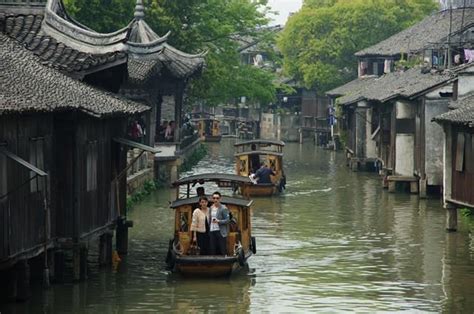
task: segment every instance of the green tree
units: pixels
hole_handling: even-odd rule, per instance
[[[209,104],[217,104],[241,96],[245,96],[263,104],[270,102],[274,99],[275,91],[273,84],[273,74],[266,71],[241,64],[238,49],[238,43],[236,39],[240,36],[269,37],[263,32],[254,32],[268,25],[267,13],[267,0],[160,0],[144,0],[146,8],[146,21],[160,36],[171,30],[171,35],[168,42],[177,48],[189,53],[208,51],[206,58],[207,66],[202,77],[194,81],[190,89],[190,99],[198,98],[205,101]],[[116,30],[127,25],[133,17],[135,0],[64,0],[68,10],[75,19],[93,29],[102,32],[108,32]]]
[[[344,83],[356,77],[357,60],[353,53],[375,44],[417,22],[436,9],[436,2],[429,0],[306,0],[301,10],[290,18],[278,41],[278,45],[284,56],[284,68],[286,73],[299,79],[308,87],[324,91]]]

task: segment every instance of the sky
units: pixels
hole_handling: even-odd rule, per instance
[[[304,0],[269,0],[269,5],[272,7],[273,11],[278,11],[280,15],[272,17],[275,20],[270,24],[275,25],[284,25],[290,12],[294,12],[299,10],[301,8],[302,2]]]

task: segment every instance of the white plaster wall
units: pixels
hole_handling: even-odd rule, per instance
[[[176,145],[174,144],[161,144],[159,145],[155,145],[155,149],[156,148],[160,150],[160,152],[155,154],[155,157],[174,157],[175,155],[176,149]]]
[[[432,101],[427,100],[425,104],[425,162],[425,170],[427,177],[427,185],[443,185],[443,145],[441,145],[441,141],[444,137],[444,133],[442,128],[439,124],[432,122],[432,118],[448,111],[448,99],[444,100]]]
[[[460,75],[458,78],[458,97],[461,97],[474,91],[474,73],[469,73],[469,75],[467,74]]]
[[[277,118],[275,114],[267,113],[262,113],[262,120],[259,122],[261,123],[260,136],[263,139],[273,139],[277,138],[277,127],[275,122],[277,122]]]
[[[366,141],[366,157],[369,158],[375,158],[377,157],[376,146],[376,142],[371,138],[372,136],[372,125],[371,127],[373,116],[373,112],[372,108],[369,108],[366,112]]]
[[[395,172],[397,175],[408,176],[413,176],[414,170],[414,134],[396,134],[396,157]]]
[[[410,103],[411,102],[403,101],[396,101],[395,105],[396,107],[396,118],[399,119],[411,119],[415,117],[415,106]]]
[[[450,84],[443,86],[434,90],[430,92],[425,95],[425,98],[432,99],[440,99],[440,93],[452,93],[453,91],[453,84]],[[447,98],[445,99],[449,99],[451,98]]]
[[[443,165],[444,163],[443,170],[444,168],[443,175],[443,199],[446,206],[446,200],[451,198],[452,186],[452,145],[452,132],[451,125],[445,125],[445,132],[443,150]]]
[[[281,128],[280,139],[284,141],[298,141],[299,139],[299,134],[298,130],[301,125],[300,120],[300,116],[292,114],[288,114],[290,115],[281,115],[280,118],[280,122]]]

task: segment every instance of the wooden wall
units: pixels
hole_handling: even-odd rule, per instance
[[[5,199],[0,200],[0,261],[14,255],[26,252],[31,252],[45,241],[43,194],[45,190],[45,183],[43,178],[26,183],[32,173],[27,169],[9,158],[2,158],[5,167],[0,168],[2,177],[7,176],[0,183],[7,184],[0,191],[6,191],[17,190]],[[6,143],[5,148],[25,160],[35,165],[42,170],[48,172],[52,165],[51,149],[52,145],[52,117],[48,115],[36,115],[34,116],[6,116],[0,117],[0,143]]]
[[[112,193],[112,180],[126,165],[126,148],[112,141],[113,137],[124,137],[126,130],[125,119],[98,120],[77,113],[67,113],[54,115],[29,115],[0,117],[0,145],[49,174],[45,183],[42,179],[27,182],[32,172],[10,159],[2,156],[0,160],[0,194],[13,190],[24,185],[6,198],[0,200],[0,263],[11,261],[13,256],[19,257],[26,254],[30,257],[40,253],[46,239],[57,238],[65,238],[76,241],[96,230],[114,223],[120,212],[115,205],[117,198]],[[126,175],[119,184],[119,201],[121,213],[124,214],[126,199]],[[45,217],[43,191],[46,191],[50,205],[50,228],[45,232]]]
[[[58,206],[55,210],[56,222],[56,236],[60,238],[80,238],[99,228],[103,227],[114,222],[118,215],[118,211],[115,206],[117,199],[112,183],[119,170],[125,168],[126,150],[111,140],[115,136],[124,136],[126,127],[118,120],[104,120],[92,119],[84,116],[80,117],[63,116],[55,120],[57,139],[56,151],[58,176],[56,181],[57,201]],[[125,197],[120,193],[119,202],[123,210],[125,204]],[[125,177],[120,187],[121,191]]]
[[[462,127],[453,127],[452,150],[452,198],[457,201],[472,205],[474,208],[474,190],[473,186],[474,182],[474,131],[472,128]]]

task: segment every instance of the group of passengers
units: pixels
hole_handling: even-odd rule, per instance
[[[229,233],[229,225],[231,222],[231,218],[230,213],[227,207],[221,203],[221,193],[217,191],[212,194],[212,204],[209,208],[209,199],[204,195],[203,190],[198,190],[199,200],[199,207],[194,210],[190,229],[192,233],[192,242],[197,244],[200,249],[200,255],[227,255],[227,237]]]

